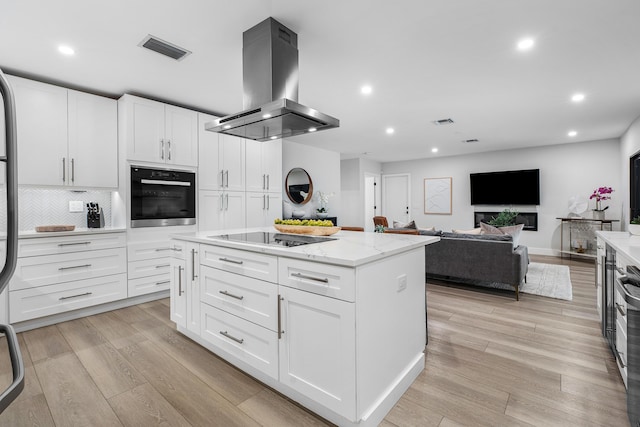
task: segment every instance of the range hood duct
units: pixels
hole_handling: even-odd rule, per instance
[[[207,131],[222,133],[260,141],[283,138],[339,127],[339,120],[298,103],[298,61],[297,34],[272,18],[267,19],[243,33],[243,105],[244,111],[223,117],[204,125]]]

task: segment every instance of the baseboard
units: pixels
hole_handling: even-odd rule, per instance
[[[545,248],[527,247],[529,255],[534,255],[555,256],[561,256],[561,252],[560,251],[549,248]]]

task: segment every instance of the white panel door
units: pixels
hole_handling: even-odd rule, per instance
[[[246,197],[244,192],[226,192],[224,195],[224,228],[230,229],[235,228],[246,228]]]
[[[68,118],[69,134],[68,143],[70,184],[76,186],[118,188],[118,172],[117,101],[112,99],[76,91],[68,90]]]
[[[411,210],[410,201],[410,174],[396,174],[392,175],[382,175],[382,200],[383,204],[382,211],[382,215],[387,217],[390,227],[394,220],[403,222],[407,222],[411,220],[410,215]]]
[[[263,143],[262,156],[263,166],[263,170],[267,177],[267,186],[266,191],[276,193],[281,193],[283,185],[282,180],[282,140],[275,140]]]
[[[265,193],[267,204],[267,208],[265,212],[265,226],[269,226],[273,224],[276,218],[283,218],[282,205],[282,193]]]
[[[266,199],[267,195],[265,193],[257,192],[246,192],[246,227],[258,227],[265,226],[265,216],[267,200]]]
[[[171,278],[170,301],[170,319],[177,324],[177,326],[187,327],[187,295],[185,291],[186,283],[185,261],[175,258],[171,258]]]
[[[221,171],[219,155],[219,134],[214,132],[209,132],[204,129],[205,124],[209,122],[214,121],[217,117],[210,115],[199,113],[198,118],[198,133],[199,137],[198,144],[198,181],[199,189],[204,190],[216,190],[222,188],[221,175]]]
[[[280,381],[316,402],[350,419],[355,419],[356,406],[355,393],[355,304],[286,287],[280,285],[282,326],[282,332],[279,346],[280,364]]]
[[[198,225],[199,231],[205,231],[218,230],[224,228],[223,221],[222,193],[217,191],[199,191]]]
[[[245,139],[229,135],[219,134],[220,156],[222,160],[222,164],[221,168],[224,174],[224,186],[225,190],[234,191],[245,191]]]
[[[169,105],[165,105],[165,132],[164,139],[165,159],[166,163],[170,164],[190,166],[198,166],[198,117],[197,112],[183,108]]]
[[[266,177],[262,165],[262,147],[264,143],[262,142],[251,140],[245,140],[246,160],[246,191],[253,192],[261,192],[266,190]]]
[[[165,154],[163,144],[165,128],[164,104],[154,101],[129,95],[125,95],[126,108],[128,109],[127,119],[129,120],[127,132],[127,158],[130,160],[136,160],[154,162],[165,162]]]
[[[9,76],[9,81],[13,88],[16,105],[16,110],[18,157],[18,184],[46,185],[65,185],[68,179],[67,168],[67,89],[30,80]]]
[[[187,253],[186,252],[187,261],[185,266],[186,300],[186,327],[191,331],[199,335],[200,331],[200,274],[199,251],[199,244],[191,243],[187,243],[186,247]]]

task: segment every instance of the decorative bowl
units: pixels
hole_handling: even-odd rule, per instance
[[[628,224],[628,231],[633,235],[640,235],[640,225],[638,224]]]
[[[292,217],[295,218],[301,218],[305,216],[306,212],[303,210],[293,210],[292,213]]]
[[[274,224],[275,229],[283,233],[299,234],[303,234],[321,236],[328,236],[336,233],[340,231],[341,227],[335,226],[304,226],[292,225]]]
[[[329,213],[325,212],[318,212],[316,213],[318,218],[323,219],[327,218],[329,215]]]

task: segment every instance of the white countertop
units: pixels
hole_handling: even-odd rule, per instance
[[[91,235],[96,234],[115,233],[124,232],[127,230],[123,228],[113,228],[109,227],[97,228],[77,228],[73,231],[51,232],[36,232],[35,230],[25,231],[19,231],[18,235],[20,239],[27,238],[57,237],[79,235]],[[6,235],[3,237],[6,238]]]
[[[271,246],[216,239],[209,236],[260,231],[271,232],[278,232],[272,227],[261,227],[259,228],[221,230],[205,232],[180,233],[170,235],[174,239],[257,252],[279,256],[302,259],[338,265],[353,267],[365,264],[439,241],[440,237],[366,232],[341,231],[331,236],[338,240],[292,247]]]
[[[640,267],[640,236],[633,235],[626,231],[597,231],[596,235],[601,238],[618,252],[625,254],[635,265]]]

